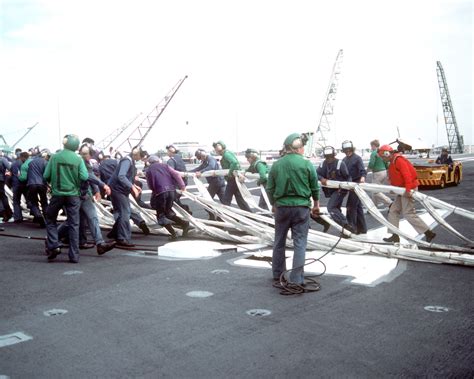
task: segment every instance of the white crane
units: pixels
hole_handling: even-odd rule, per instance
[[[308,142],[306,149],[306,155],[311,156],[315,153],[316,143],[322,147],[326,145],[327,138],[326,137],[327,133],[331,130],[331,126],[333,122],[334,110],[334,106],[337,92],[343,57],[343,51],[341,48],[338,53],[334,64],[325,99],[322,108],[318,126],[315,133],[311,132],[307,133],[308,138]]]

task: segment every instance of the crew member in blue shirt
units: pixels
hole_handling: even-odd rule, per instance
[[[367,172],[362,161],[361,157],[354,152],[354,147],[351,141],[346,140],[342,144],[342,150],[346,156],[343,161],[347,167],[352,182],[359,183],[365,183],[365,179],[367,175]],[[347,211],[346,215],[349,223],[356,234],[367,234],[367,226],[361,201],[354,191],[350,191],[348,197],[347,203],[346,205]]]

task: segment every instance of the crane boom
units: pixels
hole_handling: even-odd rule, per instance
[[[133,147],[141,145],[167,106],[181,86],[187,77],[186,75],[184,78],[180,79],[174,87],[170,91],[152,110],[149,114],[147,114],[143,120],[128,136],[125,140],[116,147],[117,150],[126,143],[131,152],[131,150]]]
[[[20,142],[36,127],[39,123],[40,122],[36,122],[33,126],[27,128],[27,130],[24,135],[20,137],[11,147],[11,149],[14,149],[18,144]]]
[[[110,134],[96,144],[97,147],[102,150],[106,150],[109,146],[111,146],[113,142],[133,124],[142,113],[140,111],[140,113],[136,115],[133,119],[118,128]]]
[[[463,153],[464,147],[463,137],[460,133],[457,124],[449,92],[445,74],[442,66],[440,61],[437,61],[437,74],[438,80],[441,99],[441,103],[443,111],[447,134],[448,142],[451,153]]]
[[[310,156],[313,154],[316,147],[315,142],[322,146],[325,146],[327,140],[326,135],[331,129],[331,124],[333,123],[334,107],[336,97],[343,58],[343,49],[340,49],[336,57],[328,87],[322,108],[319,123],[315,133],[309,133],[309,142],[306,154]]]

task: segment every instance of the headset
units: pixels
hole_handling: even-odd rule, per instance
[[[77,135],[73,134],[67,134],[69,135],[65,135],[62,142],[65,148],[69,150],[76,151],[79,147],[80,141],[79,143],[79,138]]]
[[[254,149],[248,148],[245,152],[245,157],[248,158],[252,158],[250,157],[257,158],[258,156],[258,151]]]
[[[51,154],[50,150],[46,148],[43,148],[39,153],[39,154],[42,158],[46,158],[50,156]]]
[[[342,149],[343,151],[347,150],[351,149],[349,150],[354,150],[354,147],[352,141],[348,140],[345,140],[342,144]]]
[[[389,145],[382,145],[378,150],[378,154],[380,157],[384,157],[386,158],[390,157],[393,151],[394,151],[392,147]]]
[[[133,155],[137,155],[139,154],[141,159],[145,158],[148,154],[147,151],[143,150],[141,146],[136,146],[132,148],[131,154]]]
[[[79,149],[79,152],[82,156],[83,152],[85,154],[90,154],[91,152],[89,145],[90,144],[86,142],[81,145]]]
[[[330,146],[325,146],[323,149],[323,154],[325,157],[328,156],[334,156],[336,155],[336,151],[335,151],[334,147]]]
[[[198,160],[202,160],[203,159],[203,155],[207,155],[207,152],[205,150],[201,149],[197,149],[195,153],[195,156]]]

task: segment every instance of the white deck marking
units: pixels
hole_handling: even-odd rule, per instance
[[[3,347],[13,345],[18,343],[27,341],[33,339],[33,337],[27,335],[22,332],[16,332],[11,334],[0,336],[0,348]]]

